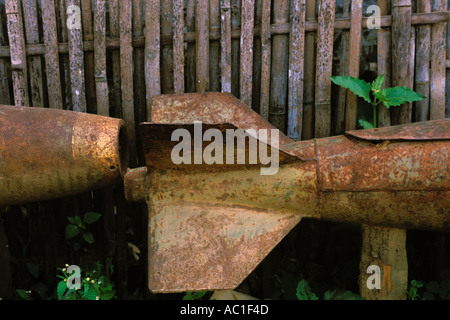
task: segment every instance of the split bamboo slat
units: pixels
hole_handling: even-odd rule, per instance
[[[231,0],[231,35],[232,39],[231,46],[231,83],[232,87],[231,89],[231,93],[238,98],[240,98],[240,43],[239,36],[240,38],[241,20],[241,0]],[[235,36],[238,32],[239,34],[237,37]]]
[[[100,0],[95,2],[94,15],[94,56],[95,60],[94,73],[96,86],[97,108],[97,114],[108,116],[110,115],[109,106],[109,94],[107,78],[106,61],[106,0]]]
[[[184,81],[184,21],[183,0],[173,0],[173,19],[174,39],[173,43],[174,77],[174,92],[178,94],[184,93],[185,89]]]
[[[146,23],[145,30],[145,72],[146,94],[147,121],[151,121],[151,105],[153,96],[161,93],[160,66],[160,0],[149,0],[145,2],[145,19]]]
[[[335,1],[331,0],[319,0],[319,6],[320,8],[318,17],[317,44],[316,80],[315,105],[315,136],[316,138],[329,136],[331,124],[331,81],[329,78],[332,74],[332,60],[335,11]]]
[[[1,57],[0,60],[0,104],[11,104],[11,97],[9,89],[8,76],[8,64],[10,63],[6,57]],[[6,21],[2,18],[2,14],[4,7],[3,5],[0,5],[0,46],[7,46],[7,40],[4,36],[6,27]]]
[[[145,77],[144,59],[145,53],[144,47],[134,47],[133,52],[133,82],[134,96],[135,118],[136,130],[137,130],[139,123],[146,121],[146,100]],[[144,0],[133,0],[133,7],[132,28],[133,38],[140,37],[144,37],[145,25]],[[138,148],[138,157],[143,161],[142,149]],[[137,137],[138,141],[136,142],[140,145],[139,137]]]
[[[48,101],[49,99],[48,105],[50,108],[63,109],[62,91],[60,75],[60,71],[58,47],[57,27],[56,18],[55,4],[53,0],[42,0],[42,16],[44,45],[45,51],[44,53],[46,70],[47,83]]]
[[[95,74],[95,70],[94,51],[85,51],[84,54],[85,83],[85,88],[86,102],[87,112],[91,113],[95,112],[97,108],[96,103],[96,89]],[[81,0],[81,16],[83,27],[83,41],[94,41],[94,26],[92,4],[92,0]]]
[[[431,68],[430,91],[430,120],[445,118],[445,95],[446,73],[446,33],[447,23],[443,22],[432,24],[431,31]],[[435,0],[433,10],[439,12],[446,12],[448,0]]]
[[[363,0],[353,0],[351,4],[351,24],[349,36],[349,56],[348,75],[359,79],[360,56],[361,46],[362,20],[362,10]],[[345,130],[352,130],[356,129],[357,121],[357,96],[349,90],[347,91],[345,120]]]
[[[220,40],[212,40],[209,44],[209,91],[214,92],[221,92],[220,78],[221,74],[220,65]],[[209,28],[210,32],[220,32],[220,0],[209,0]]]
[[[30,86],[30,105],[38,107],[44,107],[44,91],[42,77],[42,56],[33,56],[28,58],[28,63],[29,70],[28,70]],[[23,0],[22,3],[23,9],[23,13],[26,18],[24,21],[26,44],[36,44],[40,43],[37,9],[37,0]]]
[[[25,41],[22,16],[20,2],[19,0],[9,0],[5,2],[5,6],[7,21],[7,27],[10,46],[11,65],[14,99],[14,104],[17,106],[29,106],[28,82],[27,69],[27,62],[25,48]]]
[[[161,92],[169,94],[174,92],[174,74],[173,70],[174,66],[173,55],[173,48],[172,44],[163,43],[161,46],[160,60],[161,62],[161,74],[164,75],[161,79]],[[160,26],[160,32],[162,36],[172,36],[174,31],[173,26],[173,16],[172,12],[173,8],[173,0],[165,0],[161,1]]]
[[[231,11],[230,0],[221,0],[220,4],[221,10],[221,39],[220,37],[221,45],[221,92],[227,92],[231,93],[231,29]]]
[[[391,39],[391,30],[387,28],[381,28],[377,30],[377,67],[378,75],[384,75],[384,82],[382,88],[388,88],[392,86],[391,75],[392,58]],[[389,110],[382,104],[377,105],[377,127],[381,127],[390,126],[391,120]],[[391,6],[390,1],[379,0],[378,5],[380,9],[380,15],[384,16],[391,12]]]
[[[241,26],[240,49],[240,100],[249,107],[251,108],[252,104],[253,59],[253,46],[254,24],[254,0],[243,0],[241,6]]]
[[[287,92],[288,82],[287,84],[288,73],[289,36],[285,34],[272,35],[271,85],[270,86],[269,122],[283,132],[285,132],[286,122]],[[276,24],[283,23],[288,23],[289,19],[289,1],[285,0],[273,0],[273,18],[272,22]]]
[[[204,92],[209,91],[209,0],[196,0],[195,19],[196,47],[196,92]]]
[[[260,114],[265,120],[269,120],[269,105],[270,87],[271,65],[271,38],[270,27],[271,5],[271,0],[262,0],[261,25],[261,35],[260,33],[261,41],[261,69],[260,110]]]
[[[290,17],[291,25],[289,44],[289,65],[288,88],[288,115],[287,134],[291,139],[300,140],[302,132],[303,112],[304,64],[305,27],[305,1],[293,0],[291,3]]]

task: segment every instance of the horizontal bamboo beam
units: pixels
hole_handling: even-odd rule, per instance
[[[417,25],[432,24],[442,22],[446,22],[450,21],[450,11],[445,12],[416,13],[411,15],[411,25]],[[271,35],[284,34],[289,34],[290,30],[290,23],[271,24],[270,29]],[[30,44],[26,46],[26,52],[27,56],[40,55],[44,55],[45,51],[45,44]],[[350,29],[351,19],[335,19],[335,29],[342,29],[340,30]],[[120,38],[109,38],[106,43],[107,49],[120,49]],[[392,26],[392,16],[380,16],[381,28],[387,28]],[[221,36],[220,32],[220,28],[210,28],[209,36],[210,40],[220,40]],[[133,37],[132,43],[133,47],[144,47],[145,41],[145,37],[141,36],[139,37]],[[306,24],[305,32],[317,31],[317,21],[308,20]],[[173,44],[173,34],[165,34],[161,36],[161,44]],[[94,40],[83,41],[84,51],[94,51]],[[195,32],[188,32],[184,33],[184,42],[195,42]],[[9,46],[0,46],[0,58],[10,56],[10,50]],[[68,53],[68,42],[58,43],[58,49],[59,53]],[[240,38],[241,33],[241,29],[233,29],[231,34],[232,38]],[[255,25],[254,30],[255,37],[260,35],[260,27]],[[367,22],[368,18],[362,18],[362,28],[367,28]]]

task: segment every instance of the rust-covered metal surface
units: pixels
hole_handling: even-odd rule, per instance
[[[53,109],[21,107],[0,105],[0,206],[51,199],[79,193],[119,183],[127,168],[126,136],[123,127],[123,120],[89,114]]]
[[[303,217],[392,227],[443,230],[450,230],[450,180],[449,176],[450,126],[448,121],[419,123],[374,131],[350,131],[346,135],[296,142],[280,134],[280,167],[275,175],[261,175],[258,165],[238,165],[232,166],[199,164],[177,166],[170,163],[171,149],[176,142],[170,141],[170,135],[176,128],[184,128],[193,133],[193,122],[201,121],[204,129],[213,128],[270,129],[274,128],[251,110],[230,95],[216,93],[154,96],[153,122],[141,124],[142,139],[148,167],[129,170],[125,177],[125,191],[127,199],[134,201],[147,201],[149,211],[149,289],[155,292],[168,292],[235,288]]]

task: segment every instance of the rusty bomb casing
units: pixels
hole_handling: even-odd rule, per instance
[[[128,201],[147,201],[149,213],[149,289],[155,292],[168,292],[236,288],[291,229],[304,217],[335,221],[403,228],[450,230],[450,180],[449,176],[450,120],[438,120],[386,128],[351,131],[339,136],[295,142],[281,134],[279,139],[280,167],[276,175],[260,175],[260,164],[221,165],[189,164],[175,165],[171,159],[171,150],[177,142],[171,141],[170,133],[181,127],[193,133],[192,123],[202,121],[204,129],[214,127],[223,133],[230,128],[274,128],[257,114],[229,94],[207,92],[207,94],[161,95],[153,98],[152,122],[141,124],[141,135],[147,167],[130,169],[125,176],[125,191]]]
[[[127,168],[126,139],[123,120],[83,113],[44,108],[37,108],[0,105],[0,206],[57,198],[109,186],[120,182]]]

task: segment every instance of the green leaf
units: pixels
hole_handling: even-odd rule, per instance
[[[30,293],[26,291],[21,289],[17,289],[16,292],[20,297],[21,298],[25,300],[32,300],[31,293]]]
[[[65,232],[65,239],[70,239],[74,237],[79,234],[79,229],[76,225],[70,224],[69,223],[66,227]]]
[[[398,106],[403,104],[407,102],[412,102],[422,100],[427,98],[422,95],[404,86],[402,87],[397,87],[385,89],[382,90],[381,93],[373,94],[388,108],[392,106]]]
[[[312,291],[311,293],[311,289],[307,281],[303,279],[301,280],[300,280],[297,286],[297,290],[296,295],[298,300],[318,300],[318,298]]]
[[[83,221],[88,224],[91,224],[97,221],[102,215],[102,214],[95,212],[88,212],[84,214]]]
[[[372,123],[369,122],[365,120],[361,119],[359,119],[358,122],[361,127],[363,127],[363,129],[369,129],[374,128]]]
[[[72,224],[77,225],[77,221],[76,221],[75,217],[67,216],[69,217],[66,217],[68,221]]]
[[[372,91],[377,92],[381,90],[382,85],[384,82],[384,74],[379,76],[372,82],[372,83],[371,87]]]
[[[362,98],[368,103],[372,103],[370,97],[371,85],[363,80],[354,77],[348,76],[333,76],[329,78],[333,81],[332,82],[343,87],[352,91],[353,93]]]
[[[67,289],[67,283],[63,280],[58,283],[57,290],[57,295],[59,300],[63,299],[62,298],[62,297]]]
[[[200,291],[196,292],[188,292],[183,296],[182,300],[194,300],[202,298],[207,292],[208,291]]]
[[[85,241],[90,244],[94,243],[95,242],[93,234],[90,232],[84,232],[82,236]]]

